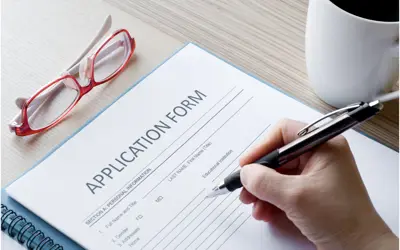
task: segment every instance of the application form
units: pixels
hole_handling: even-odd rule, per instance
[[[7,191],[12,197],[84,247],[90,249],[303,249],[315,248],[301,234],[290,229],[290,224],[281,227],[256,221],[251,216],[252,206],[242,204],[238,199],[239,191],[211,199],[204,198],[208,189],[238,168],[240,156],[265,137],[271,127],[279,120],[286,117],[307,122],[317,119],[321,114],[255,79],[190,43],[124,95],[101,114],[29,172],[11,185]],[[376,208],[392,229],[397,233],[398,209],[398,154],[391,150],[354,131],[345,133],[353,150],[363,178]]]

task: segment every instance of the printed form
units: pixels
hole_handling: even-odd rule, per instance
[[[252,206],[242,204],[238,198],[240,190],[212,199],[205,199],[208,189],[239,168],[239,157],[253,145],[261,141],[276,122],[285,117],[309,122],[318,117],[319,113],[267,86],[193,45],[188,45],[162,65],[33,169],[10,186],[7,190],[12,197],[84,247],[91,249],[314,249],[303,237],[255,220],[251,216]],[[385,156],[386,165],[372,153],[365,157],[356,157],[359,164],[372,165],[376,162],[389,168],[376,176],[374,168],[364,167],[362,174],[367,180],[375,175],[374,184],[381,182],[392,187],[397,184],[396,175],[398,162],[396,153],[353,131],[346,133],[356,155],[366,143],[378,154]],[[398,194],[391,189],[387,199],[380,197],[374,205],[388,223],[396,231]],[[375,187],[369,187],[373,192]]]

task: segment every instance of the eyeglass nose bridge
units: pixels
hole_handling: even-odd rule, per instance
[[[89,79],[90,81],[93,75],[93,69],[94,71],[93,64],[93,59],[92,57],[88,57],[87,59],[85,73],[85,77]]]
[[[93,68],[93,61],[92,57],[86,57],[81,61],[79,69],[79,85],[83,88],[84,88],[92,84]]]
[[[84,64],[82,69],[79,74],[80,74],[80,83],[79,83],[81,87],[81,95],[85,95],[86,94],[91,90],[92,90],[95,85],[94,76],[94,69],[93,56],[91,56],[84,59],[83,64]]]
[[[92,78],[93,72],[93,61],[92,57],[86,57],[86,58],[82,60],[84,60],[83,64],[83,68],[81,72],[79,73],[81,77],[85,78],[85,80],[89,80]]]

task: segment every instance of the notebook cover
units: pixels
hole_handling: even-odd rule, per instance
[[[42,231],[45,236],[53,240],[55,244],[59,244],[65,249],[71,249],[75,250],[75,249],[79,250],[83,248],[53,227],[37,216],[18,203],[8,196],[7,192],[2,188],[1,197],[1,203],[9,209],[14,211],[18,216],[22,216],[27,222],[31,222],[36,229]],[[16,236],[12,239],[16,240]],[[6,231],[7,236],[9,237]],[[42,249],[45,250],[45,248]],[[69,215],[64,215],[67,216]]]

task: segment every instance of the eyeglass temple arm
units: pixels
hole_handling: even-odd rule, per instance
[[[120,41],[116,41],[118,42],[115,42],[111,45],[105,49],[102,49],[98,55],[96,57],[96,61],[94,65],[94,67],[98,66],[99,63],[98,62],[105,57],[110,54],[121,46]],[[69,69],[68,72],[72,75],[74,75],[78,73],[79,71],[80,62]]]
[[[76,60],[72,63],[70,67],[68,67],[66,71],[70,72],[69,71],[75,66],[79,65],[79,63],[86,54],[90,51],[109,30],[110,29],[112,24],[112,20],[111,15],[108,15],[101,28],[98,32],[97,34],[87,47]]]
[[[96,58],[97,60],[95,61],[97,61],[94,66],[96,67],[100,63],[96,63],[98,62],[112,52],[120,47],[120,46],[119,42],[115,42],[115,43],[105,49],[100,52]],[[41,102],[44,98],[45,100],[46,96],[51,94],[52,92],[57,90],[63,84],[57,84],[50,90],[45,94],[35,99],[31,105],[31,106],[35,106],[36,102]],[[80,64],[76,64],[73,68],[70,69],[68,73],[72,75],[74,75],[78,73]],[[68,84],[64,82],[64,84],[71,88],[75,88],[75,86],[68,85]],[[25,99],[23,98],[18,98],[21,99]],[[18,106],[20,105],[18,104],[17,104]],[[22,107],[23,106],[19,107],[22,108]],[[20,102],[22,101],[17,101]]]
[[[41,107],[48,98],[56,91],[61,87],[63,82],[60,82],[60,84],[56,84],[53,88],[46,93],[37,98],[30,104],[29,109],[32,117],[35,114],[37,109]],[[98,56],[96,61],[100,63],[96,63],[94,67],[98,66],[101,62],[100,60],[120,47],[121,44],[118,42],[116,42],[100,52]],[[15,126],[21,122],[20,120],[21,118],[21,114],[19,111],[19,114],[15,117],[14,118],[10,124],[10,129],[13,130]],[[24,104],[27,100],[26,98],[17,98],[16,103],[19,108],[22,109]],[[76,64],[74,67],[69,70],[69,73],[73,75],[77,74],[79,70],[79,64]],[[70,86],[66,83],[64,81],[64,84],[68,86],[67,87],[73,88],[76,86]]]
[[[121,46],[120,42],[119,41],[114,43],[110,46],[100,52],[96,58],[96,62],[94,66],[98,66],[98,62],[112,52],[117,49]],[[36,109],[37,104],[41,103],[45,98],[53,92],[57,90],[63,84],[57,84],[50,90],[45,94],[35,99],[31,104],[32,108]],[[74,75],[78,73],[80,64],[76,64],[73,68],[70,69],[68,73],[72,75]],[[75,88],[75,86],[72,86],[65,82],[64,83],[64,84],[71,88]],[[20,99],[24,99],[25,101],[27,100],[23,98],[19,98]],[[20,101],[19,101],[17,98],[17,102],[22,102]],[[22,105],[20,108],[22,109]],[[63,81],[59,82],[62,83],[62,82]]]
[[[63,84],[57,84],[50,90],[45,94],[35,99],[31,104],[29,108],[32,118],[35,114],[37,109],[41,107],[49,98],[51,94],[58,90]],[[81,60],[88,52],[102,37],[107,32],[110,27],[106,27],[109,21],[111,27],[111,18],[109,15],[103,26],[96,36],[85,51],[76,61]],[[106,56],[111,53],[122,45],[120,41],[117,41],[105,49],[100,52],[97,56],[97,63],[95,63],[94,67],[98,66],[99,62]],[[10,130],[13,131],[17,125],[21,122],[21,112],[12,120],[9,125]],[[80,64],[75,62],[68,70],[68,73],[74,75],[78,73]],[[18,98],[16,101],[17,106],[21,109],[23,108],[23,104],[26,102],[27,98]],[[75,88],[73,86],[69,86],[66,84],[68,88],[69,87]]]
[[[83,52],[72,64],[67,70],[69,73],[74,74],[78,73],[79,69],[79,63],[82,59],[99,41],[109,30],[111,28],[112,20],[111,15],[108,15],[102,26],[94,38]],[[61,86],[61,84],[57,84],[53,89],[49,91],[44,95],[38,98],[35,102],[30,105],[30,109],[34,112],[41,106],[43,99],[47,99],[50,94]],[[12,120],[9,124],[10,131],[14,131],[16,126],[21,123],[21,117],[22,115],[20,111]],[[19,108],[22,109],[25,102],[26,102],[26,98],[17,98],[16,103]],[[101,57],[105,57],[106,53],[100,53]],[[108,49],[106,52],[109,53]]]
[[[96,58],[96,62],[94,66],[98,66],[99,63],[98,62],[109,54],[113,52],[114,50],[118,49],[121,45],[119,41],[117,41],[110,46],[100,52]],[[34,100],[35,103],[31,103],[32,107],[33,105],[34,107],[36,102],[40,102],[44,99],[45,99],[47,95],[51,94],[51,92],[55,91],[61,86],[63,86],[61,84],[57,84],[54,88],[50,90],[45,94],[39,97]],[[78,73],[80,64],[77,64],[71,68],[68,72],[69,74],[74,75]],[[74,88],[74,86],[70,86],[67,84],[66,83],[67,87]]]

